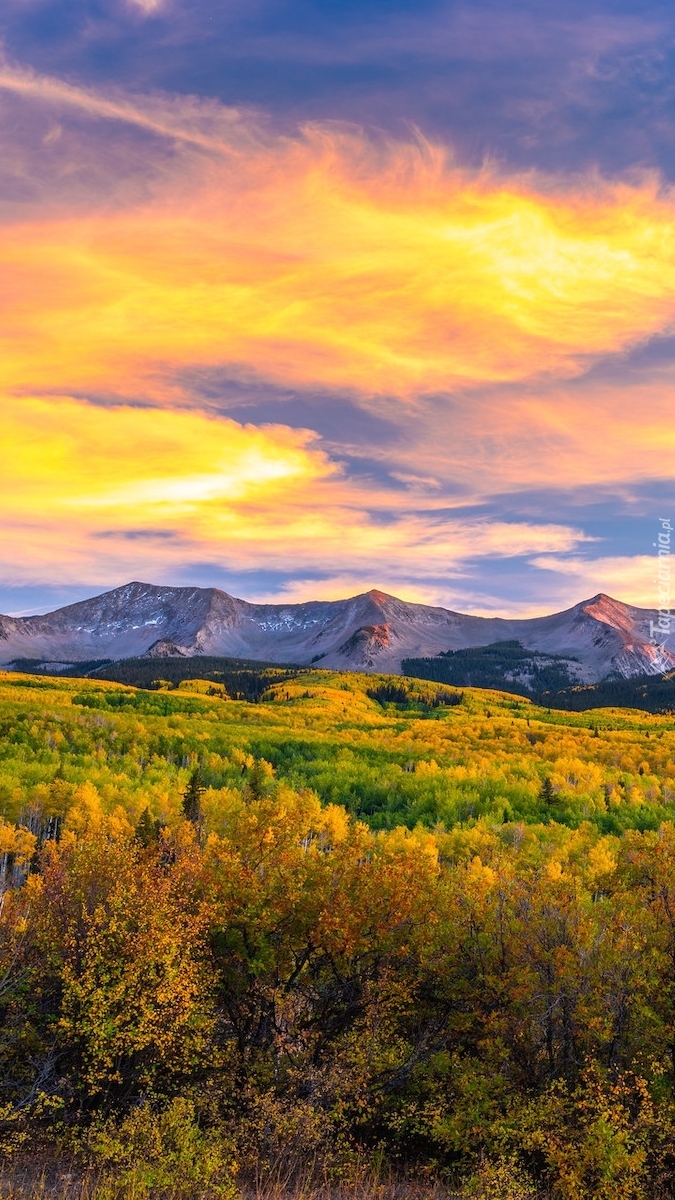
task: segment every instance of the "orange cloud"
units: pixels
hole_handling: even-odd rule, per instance
[[[400,587],[413,569],[421,579],[461,572],[463,560],[478,555],[569,553],[584,540],[579,532],[551,523],[545,526],[444,518],[432,511],[410,514],[384,490],[368,492],[342,476],[307,432],[279,426],[256,428],[199,412],[124,407],[103,408],[72,400],[17,399],[4,398],[0,448],[4,466],[0,490],[3,513],[0,548],[10,582],[82,580],[104,585],[134,576],[167,578],[179,563],[209,561],[234,570],[333,571],[337,564],[365,589],[375,583]]]
[[[450,480],[462,490],[463,503],[474,504],[499,494],[539,489],[560,488],[574,492],[581,504],[585,489],[609,488],[627,495],[635,483],[671,477],[675,452],[675,427],[672,416],[675,375],[672,368],[651,378],[636,377],[623,384],[585,380],[573,387],[563,380],[548,389],[533,387],[473,396],[446,411],[438,404],[428,411],[417,405],[404,427],[407,434],[397,452],[397,476],[413,489],[416,475],[429,503],[438,489],[437,480]],[[380,454],[383,461],[391,461],[391,447],[369,448],[370,455]]]
[[[296,137],[269,138],[238,117],[186,103],[185,109],[107,99],[60,83],[4,71],[0,83],[55,105],[78,105],[93,118],[111,118],[185,143],[174,170],[144,205],[112,213],[103,207],[87,216],[16,223],[7,231],[0,254],[1,386],[12,391],[95,389],[128,396],[141,388],[158,399],[184,367],[224,367],[286,385],[318,386],[405,395],[467,384],[574,375],[594,356],[616,352],[672,327],[675,310],[675,199],[648,180],[632,185],[580,179],[574,186],[455,168],[444,149],[420,143],[375,143],[357,131],[328,125],[308,127]]]
[[[312,433],[273,426],[261,429],[225,419],[215,419],[203,413],[127,407],[108,409],[69,399],[7,398],[3,405],[3,420],[0,435],[3,444],[2,503],[7,516],[45,506],[55,518],[76,513],[84,519],[89,511],[112,513],[122,526],[138,524],[141,517],[166,524],[217,499],[234,503],[255,502],[258,495],[276,496],[291,484],[331,477],[334,471],[324,454],[314,446]]]
[[[536,568],[553,572],[570,581],[566,589],[563,582],[558,583],[558,590],[566,591],[572,604],[581,596],[590,596],[602,591],[621,598],[630,597],[630,602],[637,606],[652,608],[659,608],[659,588],[656,576],[657,568],[656,550],[653,555],[617,556],[603,556],[591,561],[576,557],[559,558],[554,555],[537,556],[531,562]],[[660,528],[655,520],[655,527]]]

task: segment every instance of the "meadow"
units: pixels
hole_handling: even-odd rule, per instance
[[[0,674],[0,1088],[0,1138],[15,1195],[27,1195],[15,1180],[36,1160],[71,1164],[85,1196],[271,1195],[359,1189],[484,1197],[636,1198],[675,1194],[675,720],[627,708],[562,713],[503,692],[449,688],[428,681],[312,671],[271,682],[258,703],[233,700],[212,680],[191,680],[149,691],[99,680]]]

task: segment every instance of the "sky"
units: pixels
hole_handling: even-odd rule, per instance
[[[0,612],[41,612],[137,579],[158,584],[214,586],[251,600],[333,599],[377,588],[408,599],[489,615],[525,616],[560,610],[602,591],[636,605],[658,608],[655,545],[664,520],[675,518],[675,9],[646,2],[464,3],[399,0],[3,0],[0,16]]]

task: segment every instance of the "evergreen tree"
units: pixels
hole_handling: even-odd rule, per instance
[[[272,768],[265,760],[255,759],[249,771],[246,791],[247,799],[254,801],[262,800],[269,793],[272,780]]]
[[[555,794],[551,779],[548,775],[543,781],[540,792],[540,798],[546,806],[552,806],[555,801]]]
[[[136,838],[146,848],[154,842],[158,840],[160,827],[160,820],[153,820],[148,806],[146,806],[142,813],[136,826],[135,833]]]
[[[200,768],[196,767],[191,773],[186,790],[183,794],[182,810],[185,818],[193,824],[197,830],[201,833],[204,817],[201,801],[205,788]]]

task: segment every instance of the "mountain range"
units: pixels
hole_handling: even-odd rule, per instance
[[[403,659],[430,657],[449,651],[513,640],[540,655],[563,656],[572,682],[587,682],[657,673],[675,666],[675,652],[666,649],[661,655],[651,640],[649,623],[658,621],[658,612],[625,604],[602,593],[553,615],[526,619],[487,618],[458,613],[444,608],[406,602],[375,589],[345,600],[256,605],[214,588],[178,588],[134,582],[44,615],[18,617],[0,616],[0,662],[6,666],[28,659],[51,665],[54,670],[67,663],[140,657],[224,656],[343,670],[400,673]]]

